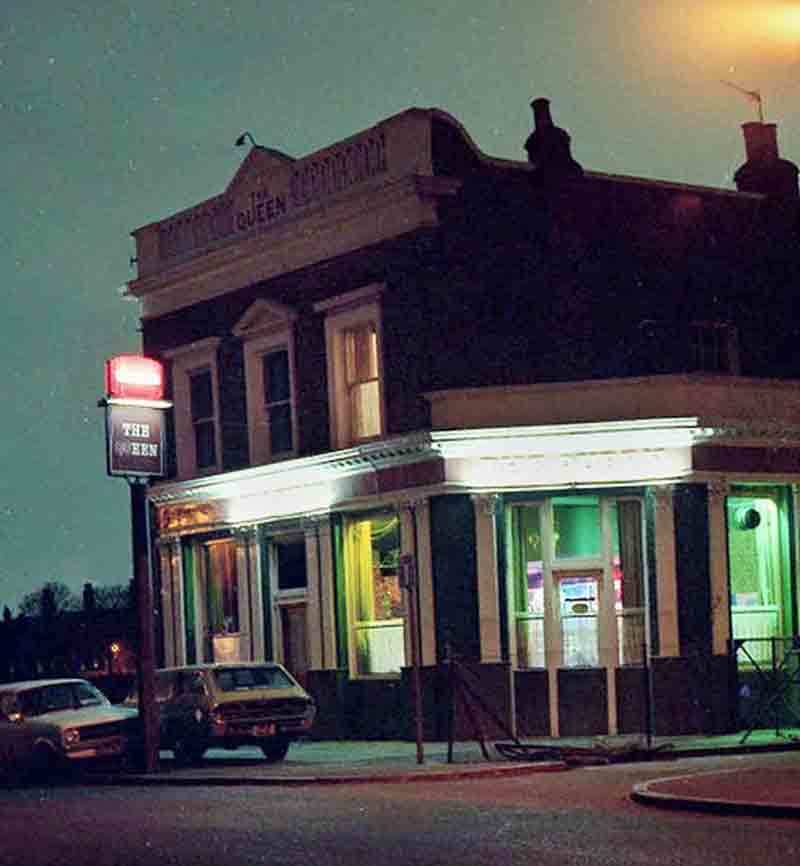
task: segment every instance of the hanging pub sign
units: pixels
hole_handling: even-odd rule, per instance
[[[106,410],[107,470],[109,475],[132,477],[162,477],[165,473],[164,448],[166,411],[172,404],[164,399],[163,366],[156,360],[137,355],[120,355],[107,360],[105,372],[106,398],[102,403]]]
[[[107,405],[108,472],[111,475],[162,477],[165,471],[164,460],[164,409],[145,406],[131,405],[112,402]]]

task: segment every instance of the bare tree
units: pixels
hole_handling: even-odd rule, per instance
[[[48,581],[40,588],[25,595],[19,604],[18,611],[22,615],[34,617],[49,613],[58,613],[62,611],[80,610],[81,603],[79,598],[64,583],[56,581]]]

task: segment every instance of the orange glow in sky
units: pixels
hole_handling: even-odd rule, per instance
[[[732,79],[751,89],[767,85],[769,81],[786,74],[788,70],[800,61],[800,0],[689,0],[682,2],[675,1],[663,4],[654,2],[642,6],[639,19],[646,61],[651,68],[657,64],[665,74],[683,78],[696,86],[702,81],[717,82],[721,79]]]
[[[729,9],[722,8],[722,13],[730,16],[743,36],[751,35],[762,36],[784,43],[788,42],[797,46],[800,39],[800,2],[776,2],[752,3],[726,4]]]

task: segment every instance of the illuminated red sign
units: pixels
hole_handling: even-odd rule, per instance
[[[105,380],[106,394],[109,398],[141,400],[162,400],[164,395],[164,377],[162,364],[157,360],[138,355],[124,354],[107,359],[105,369]]]

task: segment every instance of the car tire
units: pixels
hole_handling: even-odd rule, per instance
[[[174,757],[176,763],[183,766],[199,764],[202,759],[206,749],[204,744],[186,735],[179,735],[174,738],[172,749]]]
[[[63,763],[59,756],[53,748],[45,743],[38,743],[34,749],[31,767],[31,774],[34,779],[38,781],[43,781],[63,774],[65,768]]]
[[[262,742],[260,746],[266,760],[270,763],[276,763],[282,761],[286,756],[290,744],[288,740],[282,739],[275,739]]]

